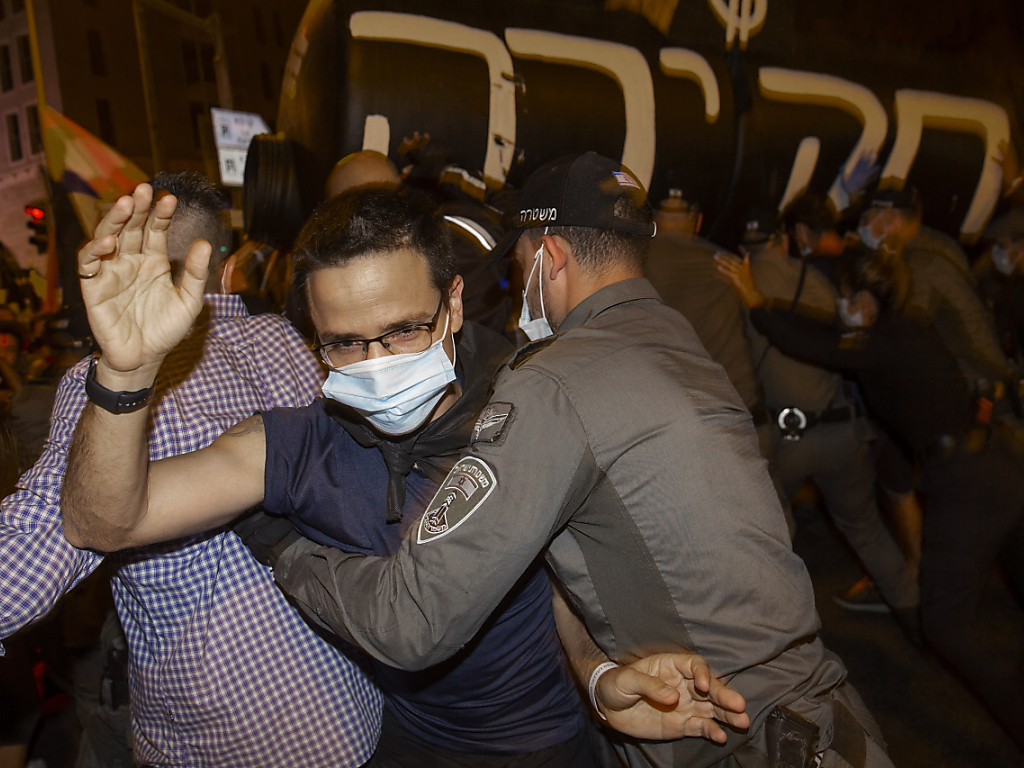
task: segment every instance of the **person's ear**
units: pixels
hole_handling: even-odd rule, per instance
[[[222,294],[229,294],[233,292],[232,287],[233,274],[237,263],[237,253],[232,255],[223,262],[221,269],[220,289]]]
[[[464,321],[463,306],[463,298],[464,282],[461,275],[456,275],[451,284],[448,290],[448,309],[450,321],[450,331],[453,333],[460,331]]]
[[[565,269],[568,263],[571,251],[567,242],[562,238],[558,236],[544,235],[542,239],[546,250],[551,260],[552,264],[549,276],[550,281],[554,281],[559,273]]]

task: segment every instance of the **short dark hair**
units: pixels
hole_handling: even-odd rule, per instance
[[[836,271],[839,286],[849,291],[852,296],[862,291],[867,291],[876,301],[881,309],[901,309],[909,292],[909,275],[905,266],[892,260],[887,260],[879,254],[861,245],[849,245],[839,260]]]
[[[310,275],[320,269],[342,265],[360,257],[391,253],[403,248],[410,248],[423,256],[427,263],[432,282],[441,293],[447,305],[447,290],[456,275],[456,264],[449,230],[430,199],[419,193],[401,189],[364,188],[349,191],[328,200],[317,209],[301,230],[294,245],[294,287],[304,304],[307,300],[307,288]]]
[[[575,226],[551,226],[547,234],[560,236],[569,243],[574,259],[585,272],[598,273],[615,263],[641,269],[645,264],[651,238],[645,235],[637,235],[617,230]],[[629,195],[624,193],[617,198],[614,205],[614,216],[636,223],[649,224],[653,217],[651,206],[646,198],[637,206]]]
[[[224,198],[205,175],[194,170],[174,173],[162,172],[153,177],[150,183],[155,193],[159,191],[165,191],[175,196],[177,200],[177,212],[200,217],[220,224],[224,206]]]
[[[827,198],[817,193],[807,192],[799,197],[788,206],[784,215],[784,221],[787,231],[794,232],[796,224],[803,224],[816,235],[820,235],[825,232],[836,229],[836,218],[832,206]]]

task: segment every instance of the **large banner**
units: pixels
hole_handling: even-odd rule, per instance
[[[723,242],[734,240],[744,207],[753,203],[782,205],[808,187],[839,199],[840,178],[863,156],[876,158],[888,185],[915,184],[921,189],[927,222],[971,243],[983,229],[999,201],[1003,178],[999,149],[1019,130],[1014,102],[1024,86],[1019,40],[1024,31],[1024,13],[1016,0],[967,3],[936,0],[865,0],[854,3],[823,3],[817,0],[609,0],[602,2],[374,0],[312,0],[295,38],[282,89],[278,128],[301,146],[301,177],[311,195],[336,159],[366,146],[397,157],[402,138],[428,132],[453,163],[479,174],[491,188],[520,184],[539,165],[559,155],[590,149],[618,158],[648,184],[655,202],[676,186],[701,206]]]

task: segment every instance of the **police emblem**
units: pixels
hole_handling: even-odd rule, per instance
[[[457,462],[431,501],[421,519],[416,542],[422,544],[443,537],[459,526],[476,511],[497,485],[496,477],[490,467],[483,461],[475,457],[464,457]]]
[[[509,418],[514,412],[514,406],[510,403],[495,402],[487,405],[481,413],[474,427],[470,443],[487,442],[494,442],[502,435]]]

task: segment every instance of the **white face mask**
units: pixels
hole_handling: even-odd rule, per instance
[[[421,426],[427,419],[451,382],[456,379],[454,367],[443,348],[449,325],[446,315],[445,332],[440,339],[422,352],[390,355],[349,364],[340,369],[332,370],[322,388],[325,396],[355,409],[379,431],[389,435],[399,435],[409,433]]]
[[[532,342],[552,336],[553,332],[545,315],[543,295],[543,267],[538,272],[539,284],[541,316],[535,319],[531,319],[527,298],[528,289],[533,276],[543,262],[543,254],[544,248],[543,242],[535,254],[533,266],[525,284],[523,292],[521,314],[519,320],[519,327]]]
[[[884,238],[884,234],[879,236],[874,235],[870,226],[861,224],[858,228],[857,233],[862,243],[871,250],[877,250]]]
[[[1005,276],[1011,275],[1014,271],[1021,257],[1020,251],[1015,258],[1011,260],[1009,253],[1006,249],[999,245],[994,245],[991,252],[992,263],[996,270]]]
[[[840,296],[836,301],[838,313],[842,321],[847,327],[854,328],[865,327],[865,323],[862,309],[855,313],[850,313],[849,299]]]

